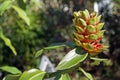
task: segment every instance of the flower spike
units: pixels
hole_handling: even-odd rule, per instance
[[[92,56],[93,56],[103,51],[108,48],[108,47],[100,43],[100,42],[103,37],[104,31],[106,30],[102,30],[104,23],[100,22],[101,16],[102,15],[97,15],[97,13],[96,12],[92,12],[91,15],[86,8],[84,11],[82,11],[74,12],[74,20],[73,18],[74,26],[75,30],[73,34],[74,36],[73,35],[74,39],[73,40],[76,45],[83,48],[85,50]]]

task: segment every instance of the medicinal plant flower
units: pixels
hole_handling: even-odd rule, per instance
[[[104,31],[106,30],[102,30],[104,24],[105,23],[101,22],[100,23],[101,15],[97,15],[97,13],[96,12],[92,12],[91,14],[87,11],[89,10],[86,10],[82,11],[74,12],[74,20],[73,18],[74,26],[75,30],[73,34],[74,35],[74,39],[73,40],[76,45],[80,47],[81,47],[91,55],[95,55],[101,52],[107,48],[108,48],[108,47],[102,44],[101,43],[102,37],[103,39]]]

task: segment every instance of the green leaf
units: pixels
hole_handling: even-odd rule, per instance
[[[109,59],[103,59],[95,57],[90,57],[90,59],[98,61],[105,61]]]
[[[12,4],[12,1],[10,0],[6,0],[1,4],[0,5],[0,14],[2,15],[4,11],[10,8]]]
[[[106,65],[112,65],[112,64],[111,60],[107,59],[103,59],[96,57],[91,57],[90,59],[94,60],[95,61],[91,63],[92,66],[97,65],[101,64],[99,63],[102,62],[103,62],[105,66]]]
[[[95,61],[90,64],[92,66],[96,66],[100,65],[100,62],[102,61]]]
[[[67,46],[71,48],[75,48],[77,46],[72,42],[61,42],[57,43],[52,43],[51,46]]]
[[[62,74],[60,78],[57,80],[71,80],[68,74]]]
[[[21,74],[21,71],[16,68],[17,67],[7,66],[4,66],[0,67],[1,70],[8,72],[12,74]]]
[[[23,0],[25,4],[27,1],[27,0]]]
[[[38,51],[37,52],[35,55],[35,57],[37,57],[41,55],[44,51],[54,49],[59,48],[64,46],[66,45],[60,45],[56,46],[50,46],[42,49]]]
[[[18,14],[26,23],[29,27],[30,24],[30,20],[25,11],[20,8],[16,6],[12,6],[13,8]]]
[[[14,54],[15,55],[17,55],[17,53],[15,49],[12,44],[10,39],[3,35],[2,29],[0,27],[0,38],[4,41],[5,45],[9,47],[12,51]]]
[[[3,80],[19,80],[20,75],[8,75],[4,77]]]
[[[88,53],[82,52],[82,50],[78,48],[71,50],[62,60],[58,65],[56,68],[56,70],[63,70],[72,68],[78,65],[83,61],[85,60],[88,55]]]
[[[86,72],[81,68],[78,69],[90,80],[94,80],[91,74],[87,72]]]
[[[44,77],[46,72],[41,71],[37,69],[32,69],[28,71],[25,71],[21,76],[19,80],[45,80],[43,79]]]
[[[72,42],[63,42],[59,43],[55,43],[51,44],[51,46],[43,48],[43,49],[37,51],[35,55],[35,57],[40,57],[38,56],[42,55],[43,52],[47,50],[55,49],[63,47],[68,46],[72,48],[76,47],[74,46],[76,45]]]
[[[39,57],[41,54],[42,56],[42,54],[44,51],[44,49],[40,49],[42,50],[37,51],[35,55],[35,57]]]
[[[59,80],[62,74],[56,74],[55,78],[53,79],[55,80]]]

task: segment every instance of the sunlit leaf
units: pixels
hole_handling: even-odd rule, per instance
[[[28,71],[25,71],[21,76],[19,80],[44,80],[43,77],[44,77],[46,72],[41,71],[37,69],[32,69]]]
[[[37,51],[35,55],[35,57],[39,57],[41,54],[42,56],[42,54],[44,51],[44,49],[40,49],[42,50]]]
[[[54,46],[63,45],[73,48],[75,48],[76,45],[72,42],[61,42],[59,43],[53,43],[50,45]]]
[[[37,57],[41,55],[44,51],[54,49],[59,48],[64,46],[66,45],[60,45],[56,46],[52,46],[46,47],[38,51],[37,52],[35,55],[35,57]]]
[[[91,74],[85,71],[81,68],[78,69],[90,80],[94,80]]]
[[[5,36],[4,35],[1,28],[0,29],[0,38],[4,41],[5,45],[9,47],[12,51],[14,54],[15,55],[17,55],[17,53],[11,42],[11,40]]]
[[[2,66],[1,68],[0,66],[0,70],[11,73],[12,74],[21,74],[21,71],[16,68],[17,67],[7,66]]]
[[[19,80],[20,75],[8,75],[4,77],[3,80]]]
[[[78,65],[83,61],[85,60],[88,55],[89,54],[81,51],[83,50],[78,50],[79,48],[78,49],[74,49],[69,52],[68,53],[62,60],[58,65],[56,68],[56,70],[62,70],[69,69]]]
[[[95,57],[91,57],[90,59],[98,61],[104,61],[109,59],[104,59]]]
[[[103,64],[108,66],[112,65],[112,61],[109,59],[104,59],[96,57],[91,57],[90,59],[94,60],[95,61],[90,64],[94,66],[95,65],[99,65],[101,61],[102,62],[105,63]]]
[[[12,5],[12,0],[6,0],[1,4],[0,5],[0,14],[2,15],[5,10],[9,9]]]
[[[96,61],[96,60],[89,65],[93,66],[97,66],[101,64],[99,63],[102,61]]]
[[[54,80],[71,80],[69,76],[69,74],[62,74],[60,78]]]
[[[27,0],[22,0],[25,2],[27,2]]]
[[[28,25],[30,25],[30,20],[25,11],[20,8],[16,6],[12,6],[13,8],[18,14],[26,23]]]
[[[47,50],[56,49],[62,47],[68,46],[72,48],[76,47],[74,46],[76,45],[72,42],[63,42],[59,43],[54,43],[50,45],[52,46],[46,47],[36,52],[35,57],[39,57],[43,52]]]

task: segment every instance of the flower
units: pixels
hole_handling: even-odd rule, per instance
[[[106,46],[100,43],[101,39],[102,40],[105,30],[102,30],[104,23],[100,22],[101,16],[102,15],[97,15],[97,13],[95,12],[91,12],[93,13],[89,14],[88,10],[86,10],[82,11],[74,12],[74,17],[73,21],[75,26],[74,25],[75,30],[73,34],[74,38],[73,39],[74,43],[78,46],[81,47],[89,53],[91,54],[89,55],[95,55],[103,51],[109,47],[107,46]]]

